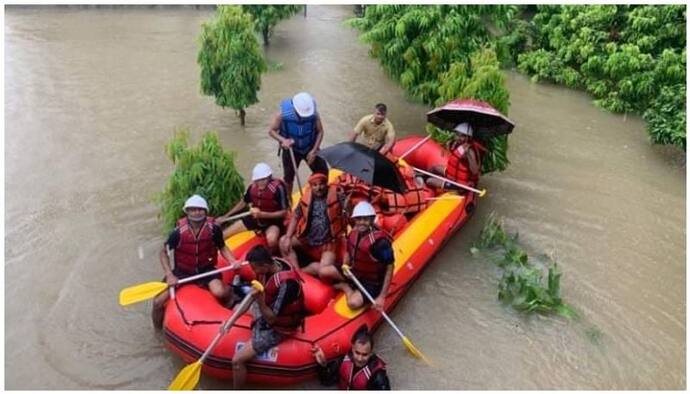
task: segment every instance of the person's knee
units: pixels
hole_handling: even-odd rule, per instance
[[[218,279],[213,279],[209,284],[209,289],[212,294],[217,298],[221,298],[225,296],[226,291],[225,287],[222,282]]]

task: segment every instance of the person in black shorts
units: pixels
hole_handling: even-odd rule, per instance
[[[289,199],[284,182],[280,179],[272,177],[272,171],[269,165],[265,163],[258,163],[254,168],[252,174],[252,182],[245,193],[243,199],[225,214],[219,217],[218,221],[225,221],[229,217],[243,210],[251,204],[251,216],[247,216],[234,223],[223,231],[223,238],[227,239],[231,236],[243,231],[252,230],[259,234],[264,233],[268,246],[271,250],[276,250],[281,233],[285,232],[285,219],[289,211]]]
[[[348,236],[347,243],[347,253],[344,257],[343,265],[351,266],[351,271],[374,300],[374,308],[382,311],[394,271],[394,253],[390,237],[383,231],[373,225],[376,213],[370,202],[362,201],[355,206],[351,216],[355,223]],[[334,285],[335,288],[341,290],[345,293],[348,307],[352,309],[356,309],[368,304],[369,300],[343,272],[339,270],[342,281]]]
[[[170,234],[159,255],[160,263],[165,273],[165,280],[169,286],[175,286],[180,279],[215,270],[219,251],[230,264],[237,264],[237,261],[230,250],[225,245],[220,227],[215,223],[213,218],[208,216],[208,206],[206,200],[200,196],[194,194],[186,201],[183,209],[186,215],[178,221],[177,226]],[[221,274],[219,273],[199,279],[193,283],[208,288],[215,297],[225,302],[231,294],[228,287],[223,284]],[[169,292],[164,291],[155,298],[153,303],[152,318],[154,326],[159,329],[163,327],[164,307],[169,297]],[[170,260],[167,253],[169,249],[174,251],[175,268],[171,268]]]

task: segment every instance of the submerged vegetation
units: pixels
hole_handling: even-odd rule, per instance
[[[155,200],[160,208],[160,216],[163,221],[163,232],[166,234],[174,228],[178,219],[183,216],[183,205],[187,198],[194,194],[199,194],[207,200],[211,216],[219,216],[225,212],[240,199],[244,191],[244,182],[242,176],[237,172],[234,162],[236,153],[224,151],[215,132],[206,132],[197,146],[189,146],[189,132],[183,129],[176,131],[174,137],[166,147],[166,153],[175,167],[163,192],[156,195]]]
[[[475,256],[483,250],[502,250],[502,254],[493,260],[502,271],[502,276],[498,285],[498,299],[522,312],[535,312],[545,314],[557,314],[570,319],[579,317],[573,308],[564,303],[560,295],[560,284],[561,274],[556,263],[544,255],[544,261],[539,262],[529,258],[528,254],[519,246],[516,235],[512,236],[506,233],[501,222],[492,213],[481,232],[479,241],[470,249]]]

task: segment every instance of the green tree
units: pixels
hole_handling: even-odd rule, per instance
[[[496,40],[491,31],[506,29],[519,9],[515,6],[452,5],[412,6],[398,5],[367,5],[364,17],[352,19],[349,23],[363,32],[360,39],[371,45],[370,54],[379,59],[385,71],[402,85],[411,96],[429,105],[437,105],[456,98],[473,98],[487,101],[507,115],[509,104],[508,94],[492,44]],[[488,159],[483,161],[482,169],[484,173],[505,169],[508,165],[507,154],[507,137],[498,137],[485,142],[489,150]],[[446,141],[451,135],[430,126],[427,130],[440,142]]]
[[[242,12],[241,6],[230,6],[222,5],[217,8],[215,17],[202,25],[200,40],[201,47],[198,54],[197,61],[201,68],[201,89],[203,94],[215,96],[216,104],[224,108],[229,107],[239,111],[241,125],[245,124],[245,108],[258,102],[257,94],[261,85],[261,73],[266,71],[267,67],[256,38],[253,33],[251,16]]]
[[[648,131],[654,143],[673,144],[685,150],[686,114],[684,95],[686,76],[686,7],[682,5],[550,5],[537,7],[530,29],[522,29],[529,37],[514,40],[519,43],[531,42],[524,53],[516,55],[519,70],[531,75],[534,80],[548,80],[571,87],[584,89],[593,95],[595,104],[610,111],[642,114],[648,122]],[[672,91],[678,95],[672,97]]]
[[[175,130],[174,138],[165,147],[167,155],[175,167],[164,190],[155,196],[155,200],[160,208],[160,216],[163,221],[163,232],[167,233],[174,228],[178,219],[183,216],[183,205],[187,198],[194,194],[199,194],[207,200],[211,216],[218,216],[223,214],[240,199],[244,191],[244,182],[242,177],[235,169],[235,153],[224,151],[219,141],[218,135],[213,132],[206,132],[197,146],[189,146],[189,133],[186,129]]]
[[[242,9],[253,16],[254,31],[262,35],[265,47],[269,45],[269,40],[273,33],[274,28],[277,23],[282,20],[290,17],[303,9],[303,5],[241,5]]]

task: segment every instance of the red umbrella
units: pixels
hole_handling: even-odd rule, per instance
[[[489,104],[482,101],[470,99],[457,99],[447,103],[443,106],[435,109],[427,113],[427,121],[440,128],[451,130],[460,123],[466,122],[470,124],[474,130],[474,136],[482,138],[487,138],[511,133],[514,127],[514,123]]]

